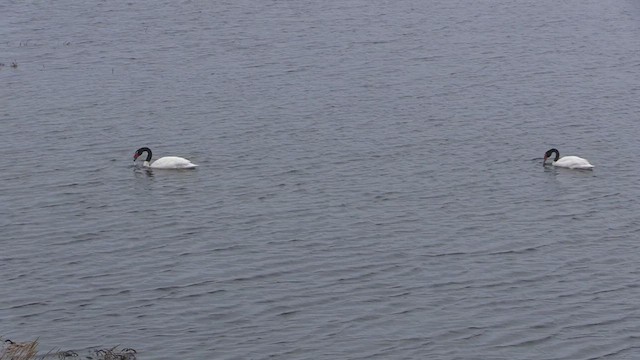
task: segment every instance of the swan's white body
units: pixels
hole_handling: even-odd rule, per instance
[[[144,168],[145,167],[160,169],[192,169],[198,166],[187,159],[180,157],[172,156],[162,157],[151,163],[152,154],[151,150],[147,147],[143,147],[135,151],[133,158],[134,162],[144,153],[146,152],[147,156],[143,164]]]
[[[588,160],[575,156],[567,156],[560,158],[559,150],[553,148],[544,153],[543,164],[545,166],[547,159],[551,158],[554,153],[555,156],[551,163],[553,166],[571,169],[592,169],[594,166],[590,164]]]
[[[591,169],[595,166],[591,165],[588,160],[575,156],[565,156],[551,163],[553,166],[572,169]]]
[[[151,164],[147,161],[144,161],[143,166],[152,168],[163,169],[187,169],[194,168],[198,166],[187,159],[180,157],[172,156],[163,157],[158,159]]]

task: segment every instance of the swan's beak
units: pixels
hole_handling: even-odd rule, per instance
[[[543,164],[544,166],[548,157],[546,156],[544,156],[543,160]]]

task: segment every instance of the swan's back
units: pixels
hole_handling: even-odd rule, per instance
[[[588,160],[575,156],[565,156],[556,161],[552,164],[555,166],[573,169],[591,169],[595,166],[591,165]]]
[[[170,156],[160,158],[153,162],[150,166],[151,168],[166,169],[189,169],[197,167],[198,165],[191,163],[192,162],[182,157]]]

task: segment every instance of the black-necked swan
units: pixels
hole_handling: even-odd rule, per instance
[[[143,147],[136,150],[133,157],[134,163],[137,158],[145,152],[147,153],[147,157],[143,164],[144,167],[156,168],[161,169],[190,169],[194,168],[198,166],[187,159],[181,157],[171,156],[163,157],[158,159],[152,163],[150,163],[152,156],[151,150],[147,147]]]
[[[565,156],[561,158],[557,149],[553,148],[545,153],[543,161],[543,165],[545,165],[548,158],[555,152],[555,159],[550,164],[554,166],[572,169],[591,169],[595,166],[591,165],[588,160],[575,156]]]

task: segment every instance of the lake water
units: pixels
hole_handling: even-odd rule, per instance
[[[636,359],[640,353],[640,182],[640,101],[640,4],[635,1],[459,1],[455,0],[237,1],[8,1],[0,3],[0,263],[0,336],[22,342],[38,338],[42,354],[52,349],[76,350],[84,358],[97,348],[132,347],[142,359]],[[131,162],[135,149],[150,146],[155,156],[180,155],[200,165],[196,171],[150,171]],[[543,153],[551,147],[591,160],[595,171],[573,171],[541,166]]]

